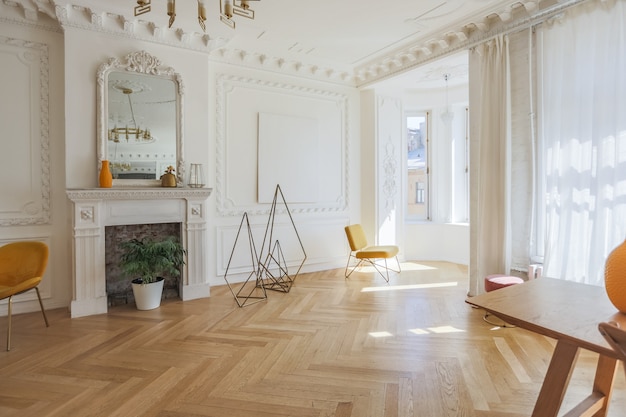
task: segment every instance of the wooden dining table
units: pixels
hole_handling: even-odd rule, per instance
[[[585,349],[599,354],[595,377],[591,393],[562,417],[583,416],[606,417],[619,357],[599,332],[598,327],[599,322],[617,322],[622,328],[626,328],[626,315],[619,312],[611,303],[603,287],[589,285],[558,279],[544,277],[500,289],[465,299],[467,303],[484,310],[515,326],[555,339],[557,342],[531,417],[557,417],[580,349]]]

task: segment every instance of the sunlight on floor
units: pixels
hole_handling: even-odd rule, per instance
[[[402,262],[400,263],[402,271],[410,271],[429,270],[434,270],[438,269],[438,268],[421,264],[413,262]]]
[[[417,329],[409,329],[408,331],[416,335],[436,334],[457,333],[465,332],[465,330],[459,329],[449,325],[446,326],[432,327],[425,329],[415,328]],[[385,331],[380,331],[376,332],[371,332],[367,333],[372,337],[377,338],[390,337],[394,335],[389,332]]]
[[[382,331],[378,332],[370,332],[369,335],[376,338],[390,337],[393,335],[390,333],[385,331]]]
[[[441,283],[414,284],[400,285],[391,285],[383,287],[364,287],[360,292],[373,292],[392,291],[396,291],[414,289],[425,289],[445,287],[450,287],[457,286],[459,282],[445,282]]]
[[[465,332],[465,330],[463,330],[456,328],[452,326],[438,326],[440,327],[436,327],[428,328],[428,330],[434,333],[440,334],[447,333],[452,333]]]
[[[423,335],[433,333],[440,334],[465,332],[465,330],[459,329],[452,326],[440,326],[438,327],[433,327],[425,329],[410,329],[409,332],[418,335]]]
[[[400,265],[402,272],[409,271],[416,271],[437,270],[438,268],[417,263],[413,262],[401,262]],[[374,266],[362,265],[357,268],[356,271],[366,273],[377,272],[377,270]],[[376,263],[379,268],[385,268],[384,263],[380,261]],[[393,260],[388,263],[393,265],[395,270],[397,264]]]
[[[417,335],[422,335],[429,334],[429,331],[422,329],[411,329],[408,331]]]

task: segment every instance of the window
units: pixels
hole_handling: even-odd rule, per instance
[[[423,182],[416,182],[416,193],[415,204],[424,204],[425,202],[425,183]]]
[[[407,195],[406,220],[426,220],[430,219],[429,185],[430,184],[429,171],[429,122],[430,112],[416,112],[406,114],[407,156]]]

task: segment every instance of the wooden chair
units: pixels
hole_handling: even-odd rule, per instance
[[[625,367],[624,369],[626,374],[626,330],[619,328],[616,323],[601,322],[598,326],[600,332],[607,341],[612,348],[617,352]]]
[[[380,275],[389,283],[389,270],[400,273],[401,271],[400,264],[397,257],[399,250],[398,246],[392,245],[368,246],[367,240],[364,232],[360,224],[354,224],[345,227],[345,232],[351,249],[345,271],[345,277],[348,278],[352,273],[358,267],[364,262],[366,262],[373,266]],[[390,258],[395,258],[397,265],[397,270],[389,267],[386,260]],[[384,260],[384,266],[376,263],[376,260]],[[356,264],[350,267],[350,263],[356,261]],[[385,274],[381,271],[384,270]]]
[[[23,241],[10,243],[0,247],[0,299],[8,298],[8,319],[7,342],[7,351],[9,351],[11,346],[11,325],[12,299],[13,295],[19,294],[35,288],[46,326],[49,326],[38,287],[44,274],[47,264],[49,252],[48,246],[44,243],[36,241]]]

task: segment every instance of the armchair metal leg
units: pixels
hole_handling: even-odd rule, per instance
[[[350,255],[347,263],[345,273],[345,277],[348,278],[363,262],[367,262],[384,278],[387,283],[389,283],[389,270],[399,273],[401,272],[401,268],[400,263],[396,255],[395,259],[397,264],[397,270],[392,268],[388,266],[387,262],[387,258],[381,258],[371,259],[365,258],[359,259],[356,265],[350,269],[349,265],[351,260],[355,256]],[[376,259],[383,259],[385,264],[384,266],[376,264]],[[384,274],[382,270],[384,268],[385,272]],[[348,273],[348,268],[350,270]]]
[[[384,268],[381,266],[377,265],[375,261],[369,260],[370,263],[373,267],[383,278],[388,284],[389,282],[389,270],[387,266],[387,261],[388,260],[384,259],[385,265],[384,267],[385,273],[384,275],[380,268]]]
[[[383,258],[385,263],[384,267],[385,271],[385,274],[383,274],[380,268],[384,268],[383,267],[376,264],[375,261],[369,260],[368,260],[380,275],[385,279],[388,284],[389,282],[389,270],[399,273],[401,272],[401,268],[400,263],[396,255],[395,259],[397,264],[397,270],[392,268],[388,266],[387,259],[388,258]]]
[[[43,316],[46,326],[47,327],[49,327],[49,324],[46,315],[43,305],[42,300],[40,296],[40,292],[38,288],[39,287],[35,287],[39,303]]]
[[[347,278],[360,266],[363,261],[363,259],[359,259],[355,266],[351,268],[349,268],[350,262],[353,257],[354,257],[351,253],[348,258],[344,275],[345,275],[345,278]],[[348,270],[348,269],[350,269],[349,273]]]
[[[8,318],[7,341],[7,351],[10,351],[11,345],[12,320],[12,295],[8,299]],[[35,287],[39,303],[45,323],[47,327],[49,327],[49,323],[45,312],[40,294],[38,287]]]

